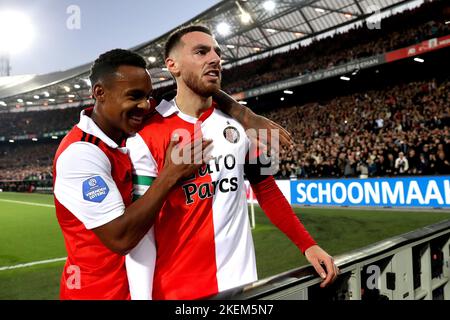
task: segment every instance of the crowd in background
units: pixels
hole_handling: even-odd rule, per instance
[[[438,37],[450,34],[450,25],[445,23],[447,19],[443,15],[444,8],[450,5],[444,1],[427,3],[416,9],[398,14],[382,20],[380,27],[370,29],[365,25],[345,33],[339,34],[316,41],[306,47],[302,47],[283,53],[276,54],[267,58],[240,65],[223,71],[223,86],[229,92],[234,93],[293,77],[310,73],[321,69],[325,69],[349,62],[353,60],[385,53],[397,49],[409,46],[434,37]]]
[[[273,110],[263,115],[279,123],[293,134],[296,145],[291,149],[282,149],[280,169],[276,176],[280,179],[299,178],[354,177],[377,177],[382,176],[450,174],[450,83],[448,79],[444,81],[431,80],[407,83],[385,88],[336,97],[324,103],[312,103]],[[450,33],[449,27],[439,17],[444,1],[426,4],[418,9],[382,20],[382,30],[372,30],[361,28],[316,42],[309,46],[239,66],[224,72],[224,84],[227,91],[233,92],[343,63],[351,59],[369,56],[412,44],[431,37]],[[11,183],[24,189],[40,183],[44,185],[52,179],[52,161],[59,142],[48,140],[34,143],[0,143],[0,181],[17,181]],[[0,114],[0,137],[7,137],[35,134],[39,135],[69,129],[78,122],[81,107],[47,111],[4,113]]]
[[[380,28],[369,29],[365,25],[345,33],[339,34],[316,41],[306,47],[299,48],[224,70],[222,79],[223,89],[229,93],[233,93],[304,74],[310,73],[319,69],[326,69],[352,60],[371,56],[418,43],[426,39],[450,34],[450,24],[445,23],[447,19],[443,13],[446,7],[450,13],[449,4],[443,1],[425,3],[418,8],[398,14],[382,20]],[[2,113],[0,123],[0,137],[9,138],[13,136],[44,133],[70,129],[78,120],[82,107],[59,110],[40,111],[23,113]],[[165,89],[155,90],[154,94],[163,96]]]
[[[0,181],[12,181],[0,187],[3,189],[13,188],[13,190],[19,186],[28,190],[28,186],[51,186],[52,182],[52,166],[53,158],[60,141],[52,141],[50,142],[37,142],[32,144],[28,143],[24,144],[20,143],[10,144],[4,144],[0,145]]]
[[[450,84],[448,80],[441,83],[433,81],[413,82],[378,91],[373,91],[336,98],[324,104],[315,103],[275,110],[265,115],[291,131],[297,144],[293,149],[283,149],[280,156],[281,164],[277,178],[368,177],[406,175],[419,175],[450,174]]]
[[[18,112],[0,113],[0,137],[12,138],[14,136],[28,135],[48,133],[59,131],[68,130],[79,121],[79,115],[83,107],[74,107],[70,108],[42,111]]]
[[[435,80],[402,84],[384,89],[368,91],[335,98],[325,103],[313,103],[274,110],[263,115],[279,123],[293,134],[296,145],[291,149],[282,148],[280,157],[281,161],[277,178],[283,179],[296,178],[357,177],[377,177],[381,176],[450,174],[450,80],[439,83]],[[6,145],[0,146],[0,180],[42,180],[51,178],[51,163],[59,141],[45,143]]]

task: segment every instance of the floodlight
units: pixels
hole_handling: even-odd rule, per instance
[[[219,34],[223,36],[228,36],[226,35],[230,34],[231,29],[230,25],[224,22],[222,22],[217,25],[216,29]]]
[[[268,0],[269,1],[265,1],[263,4],[264,9],[268,11],[273,11],[275,9],[276,5],[274,1]]]
[[[29,18],[24,14],[17,11],[8,10],[4,11],[0,11],[0,40],[1,46],[3,51],[10,54],[19,52],[24,50],[29,47],[32,41],[34,35],[34,31],[33,26]]]

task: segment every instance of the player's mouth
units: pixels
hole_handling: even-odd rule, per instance
[[[204,73],[204,75],[208,80],[212,81],[216,81],[220,79],[220,70],[216,69],[211,69]]]
[[[143,124],[145,117],[145,116],[144,112],[138,111],[133,111],[128,113],[128,119],[131,124],[135,127],[141,126]]]
[[[134,126],[138,126],[142,124],[143,122],[144,117],[142,116],[131,116],[130,115],[129,120]]]

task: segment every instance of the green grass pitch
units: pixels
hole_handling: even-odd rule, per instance
[[[66,255],[63,238],[55,216],[52,196],[35,194],[0,193],[0,299],[58,299],[59,281],[64,261],[48,263],[13,269],[6,269],[6,267],[27,263],[64,257]],[[377,211],[348,209],[329,209],[295,208],[296,213],[319,244],[332,255],[341,254],[357,248],[443,220],[450,219],[450,213],[442,211],[424,212],[413,212],[381,210]],[[256,227],[253,233],[256,251],[259,277],[263,278],[307,264],[306,260],[286,237],[271,224],[259,208],[256,208]],[[18,202],[29,202],[45,205],[41,206],[25,204]]]

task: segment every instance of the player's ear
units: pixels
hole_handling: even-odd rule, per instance
[[[171,56],[169,56],[165,61],[167,69],[174,77],[178,77],[180,74],[179,65],[175,57]]]
[[[93,97],[94,97],[96,101],[103,102],[104,102],[105,98],[105,91],[104,87],[100,83],[96,83],[92,89]]]

